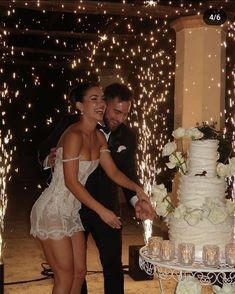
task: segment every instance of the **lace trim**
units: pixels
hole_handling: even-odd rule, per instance
[[[101,148],[100,153],[105,152],[112,152],[108,149],[102,149]]]
[[[80,156],[76,157],[67,159],[62,159],[62,162],[67,162],[75,160],[77,160],[81,157]]]

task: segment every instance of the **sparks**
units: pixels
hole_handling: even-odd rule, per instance
[[[150,6],[154,7],[159,3],[157,1],[149,0],[151,1],[146,1],[144,2],[146,7]]]

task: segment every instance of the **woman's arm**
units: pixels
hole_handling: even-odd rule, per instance
[[[109,225],[114,228],[120,228],[121,223],[117,216],[111,211],[106,208],[93,198],[85,188],[78,180],[79,164],[79,160],[69,160],[69,159],[78,157],[80,153],[82,146],[82,135],[72,130],[65,133],[63,137],[62,143],[63,151],[63,159],[68,161],[63,162],[64,180],[66,186],[77,199],[85,205],[96,212],[100,216],[103,221]]]

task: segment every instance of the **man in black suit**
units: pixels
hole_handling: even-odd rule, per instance
[[[137,142],[135,134],[123,123],[126,119],[131,108],[132,92],[125,86],[121,84],[115,83],[108,86],[103,92],[107,102],[107,106],[104,118],[104,125],[97,125],[106,137],[112,157],[118,168],[128,177],[132,180],[138,183],[135,160]],[[122,255],[122,245],[121,230],[111,228],[101,220],[95,212],[83,205],[80,211],[81,219],[87,235],[91,233],[99,251],[101,263],[103,268],[105,294],[124,294],[124,278],[121,259]],[[120,216],[120,210],[118,198],[118,188],[106,175],[101,166],[99,166],[89,177],[86,184],[86,188],[95,199]],[[63,131],[72,123],[78,119],[76,115],[71,115],[66,117],[56,128],[52,134],[41,145],[39,149],[39,160],[42,162],[46,157],[50,153],[48,160],[47,158],[48,165],[53,166],[54,164],[55,148],[50,152],[51,147],[55,147]],[[142,219],[153,218],[153,211],[148,202],[141,203],[133,192],[123,188],[124,195],[128,203],[135,207],[137,216]],[[87,294],[86,285],[82,289],[82,294]]]

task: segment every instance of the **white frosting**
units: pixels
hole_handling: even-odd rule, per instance
[[[200,208],[206,200],[206,198],[210,198],[216,201],[224,202],[226,185],[224,179],[219,178],[215,177],[213,178],[209,178],[202,176],[197,176],[185,175],[180,178],[180,185],[178,191],[179,196],[181,205],[183,203],[186,207],[195,208]]]
[[[202,208],[204,203],[208,202],[208,199],[214,202],[220,202],[221,207],[225,209],[225,192],[226,184],[224,179],[217,178],[215,174],[216,168],[218,141],[216,140],[205,140],[203,141],[192,141],[189,152],[189,174],[181,177],[178,191],[179,199],[179,203],[189,209]],[[190,225],[185,219],[181,218],[179,219],[172,216],[169,223],[169,239],[175,242],[176,246],[180,243],[195,243],[195,255],[197,260],[202,260],[202,249],[204,245],[209,244],[219,245],[222,259],[224,258],[225,245],[232,242],[233,223],[231,217],[227,216],[224,222],[216,225],[204,216],[196,225]],[[206,176],[195,176],[195,174],[202,174],[203,171],[207,171]]]
[[[225,259],[224,258],[225,245],[232,242],[232,221],[229,216],[224,223],[215,225],[211,223],[208,219],[204,219],[197,224],[198,225],[191,226],[184,220],[179,220],[174,218],[170,221],[169,234],[170,240],[174,241],[177,247],[179,243],[184,243],[182,242],[191,243],[195,243],[195,256],[197,260],[202,260],[202,249],[204,245],[211,244],[217,245],[220,247],[221,259]]]
[[[191,175],[200,174],[204,171],[207,171],[206,176],[211,177],[215,176],[216,174],[217,151],[218,145],[218,141],[216,140],[195,140],[197,141],[192,141],[190,147],[189,152],[188,169],[188,173]]]

